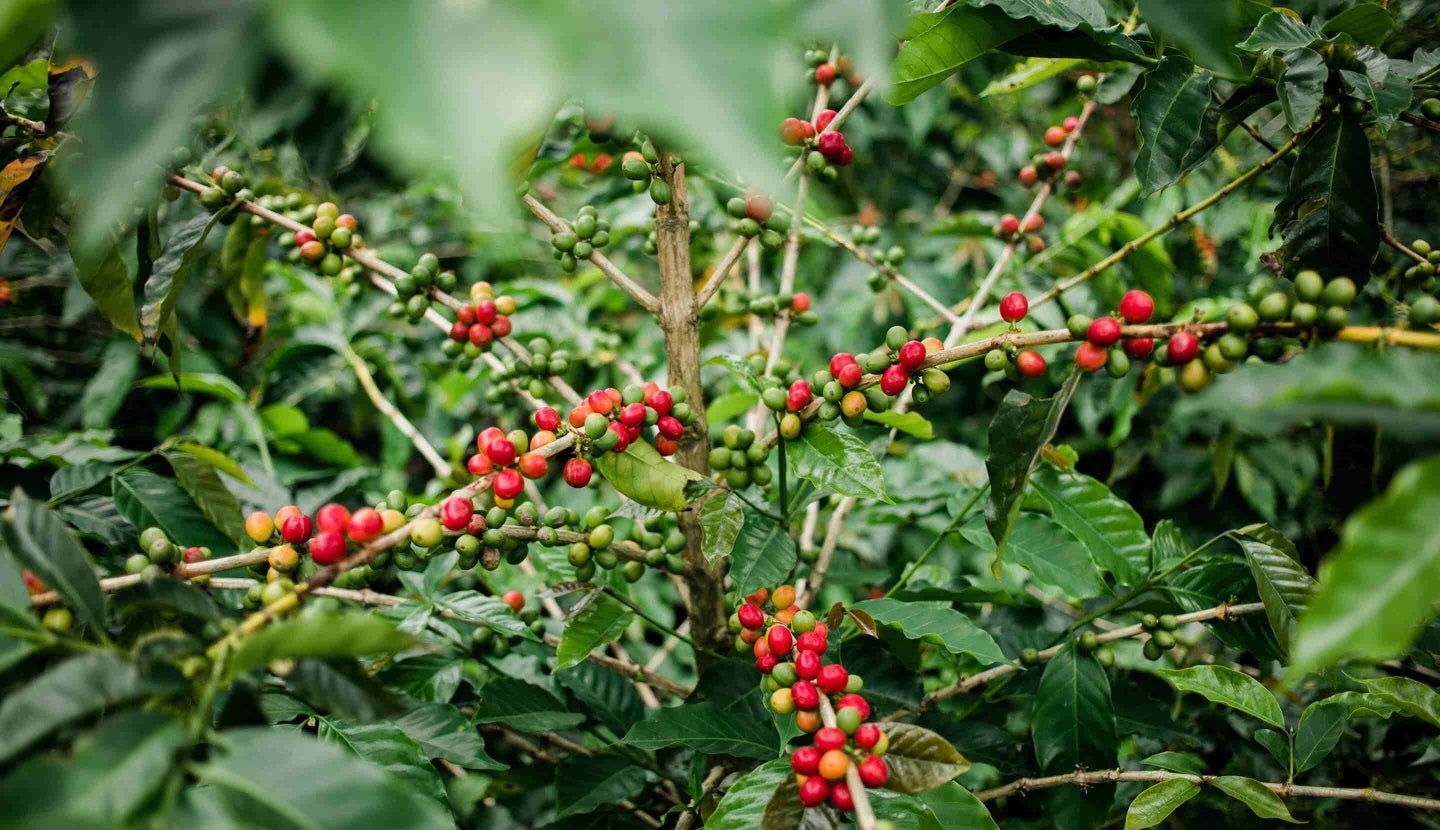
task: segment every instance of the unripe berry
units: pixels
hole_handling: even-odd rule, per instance
[[[384,520],[379,511],[373,508],[367,507],[356,511],[350,521],[348,530],[350,538],[355,542],[363,544],[375,539],[383,532]]]
[[[275,529],[274,522],[268,514],[257,511],[247,516],[245,522],[246,535],[254,542],[261,543],[269,540]]]
[[[536,452],[528,452],[520,456],[518,464],[519,471],[525,478],[534,479],[542,478],[548,472],[548,458]]]
[[[1047,365],[1043,356],[1032,350],[1021,351],[1016,357],[1015,362],[1017,370],[1024,376],[1028,378],[1037,378],[1044,375]]]
[[[1022,292],[1011,292],[1003,297],[1000,303],[1000,313],[1003,320],[1013,323],[1023,319],[1028,312],[1028,300]]]
[[[1077,366],[1083,371],[1090,373],[1097,371],[1106,365],[1108,358],[1108,350],[1088,342],[1081,343],[1077,349],[1075,358]]]
[[[1104,316],[1093,321],[1087,331],[1086,338],[1089,343],[1102,347],[1111,346],[1121,338],[1121,327],[1118,321],[1112,317]]]
[[[880,384],[881,391],[887,395],[894,396],[900,394],[904,389],[908,381],[908,373],[903,366],[897,364],[889,367],[882,374]]]
[[[1124,294],[1119,305],[1119,312],[1126,321],[1132,324],[1142,324],[1149,320],[1154,311],[1155,305],[1153,299],[1147,292],[1137,289],[1132,289]]]
[[[344,537],[339,531],[321,531],[308,543],[308,550],[315,563],[322,566],[327,566],[339,561],[345,556],[346,542]]]
[[[1197,356],[1199,349],[1199,340],[1192,332],[1182,331],[1172,336],[1166,344],[1166,355],[1168,362],[1172,365],[1182,365],[1191,361]]]

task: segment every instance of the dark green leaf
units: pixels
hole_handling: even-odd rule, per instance
[[[1300,625],[1292,651],[1291,677],[1300,678],[1304,673],[1347,657],[1381,660],[1404,654],[1423,624],[1434,616],[1432,600],[1440,586],[1440,525],[1433,520],[1440,512],[1440,455],[1403,467],[1382,496],[1355,513],[1344,525],[1340,547],[1321,564],[1320,584]]]
[[[931,811],[939,825],[933,830],[944,830],[948,828],[964,828],[968,830],[999,830],[986,807],[968,790],[952,781],[922,794],[918,797]]]
[[[909,639],[918,639],[941,646],[952,654],[967,654],[986,665],[1005,661],[1005,656],[988,633],[974,624],[969,617],[941,602],[906,602],[891,598],[882,598],[855,603],[850,609],[866,612],[871,615],[877,624],[893,628]]]
[[[1131,506],[1113,494],[1103,483],[1077,472],[1065,473],[1049,465],[1042,465],[1031,479],[1032,488],[1049,504],[1055,521],[1076,536],[1089,552],[1092,559],[1102,569],[1108,571],[1123,585],[1137,585],[1150,566],[1150,541],[1145,532],[1143,520]]]
[[[1116,726],[1109,682],[1104,670],[1092,655],[1077,652],[1072,641],[1046,664],[1035,694],[1032,722],[1032,732],[1037,759],[1043,774],[1068,774],[1082,765],[1091,770],[1115,767],[1117,747]],[[1051,808],[1068,818],[1074,817],[1082,823],[1104,816],[1113,797],[1113,785],[1100,785],[1083,792],[1072,788],[1062,788],[1062,793],[1051,798]]]
[[[1321,31],[1326,35],[1346,34],[1358,43],[1378,47],[1385,41],[1395,26],[1395,20],[1386,8],[1376,2],[1364,2],[1344,9],[1327,21]]]
[[[986,506],[985,521],[996,544],[997,555],[992,570],[998,574],[1009,534],[1025,493],[1027,483],[1044,447],[1054,435],[1060,419],[1078,383],[1079,373],[1075,371],[1057,394],[1051,398],[1037,399],[1017,390],[1008,392],[989,427],[989,451],[985,461],[990,483],[990,498]]]
[[[14,517],[8,521],[0,519],[0,539],[14,557],[60,595],[89,625],[103,631],[105,623],[105,602],[88,553],[72,535],[58,515],[41,503],[32,500],[18,487],[11,493],[10,502]]]
[[[494,596],[484,595],[474,591],[458,591],[436,598],[437,607],[453,613],[465,622],[477,625],[484,625],[501,634],[523,637],[533,640],[538,639],[525,623],[510,608]]]
[[[1291,761],[1291,749],[1287,738],[1276,730],[1265,728],[1260,728],[1254,734],[1254,739],[1265,748],[1282,768],[1289,769]]]
[[[478,723],[501,723],[509,727],[527,732],[542,732],[573,728],[585,720],[584,714],[565,712],[565,706],[545,689],[514,678],[498,677],[489,681],[481,690],[481,697],[474,719]]]
[[[1370,144],[1358,114],[1332,116],[1302,144],[1294,166],[1286,196],[1276,210],[1276,219],[1285,241],[1280,254],[1285,269],[1321,268],[1327,273],[1348,275],[1363,286],[1381,241],[1376,187],[1373,176]]]
[[[444,785],[422,747],[395,724],[382,721],[365,724],[358,724],[321,718],[316,734],[321,740],[338,745],[385,772],[410,791],[443,805],[447,805]]]
[[[708,561],[712,562],[731,554],[745,521],[743,507],[738,497],[726,490],[706,498],[699,510],[699,521],[702,531],[702,551]]]
[[[57,470],[50,479],[50,497],[49,504],[54,505],[85,493],[109,478],[115,466],[104,462],[92,461],[79,465],[63,467]]]
[[[772,725],[752,718],[736,718],[712,702],[702,702],[649,711],[645,720],[636,723],[622,740],[624,744],[652,751],[666,747],[679,745],[706,754],[724,754],[765,760],[774,758],[779,750],[778,740]]]
[[[1436,727],[1440,727],[1440,695],[1432,687],[1410,678],[1395,676],[1361,680],[1367,691],[1364,696],[1367,704],[1378,702],[1395,711],[1419,718]],[[1380,714],[1388,717],[1382,708]]]
[[[1134,167],[1142,186],[1142,195],[1153,193],[1177,181],[1186,168],[1187,156],[1199,138],[1211,98],[1211,74],[1203,70],[1197,71],[1188,59],[1178,56],[1168,56],[1146,74],[1142,90],[1134,99],[1131,109],[1136,121],[1140,147]]]
[[[1343,734],[1351,716],[1354,701],[1348,693],[1319,700],[1306,707],[1301,716],[1294,738],[1294,761],[1296,774],[1309,770],[1319,764],[1334,748]]]
[[[820,491],[829,491],[845,496],[890,501],[885,494],[883,472],[879,463],[864,442],[852,434],[817,421],[807,426],[798,438],[787,443],[788,459],[796,476],[811,483]]]
[[[1204,773],[1204,761],[1199,756],[1189,753],[1170,751],[1164,751],[1140,760],[1142,764],[1164,770],[1183,774],[1198,775]]]
[[[737,538],[731,554],[732,560],[730,575],[742,597],[763,587],[772,587],[781,583],[789,575],[797,560],[796,544],[786,528],[764,514],[746,506],[744,510],[744,525]]]
[[[1293,544],[1280,533],[1267,525],[1249,526],[1236,531],[1236,540],[1244,551],[1277,640],[1283,649],[1288,650],[1296,623],[1308,607],[1316,582],[1300,564]]]
[[[1179,691],[1197,693],[1209,700],[1244,712],[1281,729],[1285,729],[1283,713],[1273,694],[1258,681],[1244,673],[1221,666],[1206,665],[1180,670],[1161,669],[1156,672],[1168,681]]]
[[[1034,580],[1044,585],[1057,587],[1069,597],[1094,597],[1108,592],[1099,570],[1086,549],[1075,536],[1043,514],[1022,512],[1014,522],[1007,549],[1009,562],[1029,569]],[[994,552],[994,541],[985,528],[974,522],[961,529],[964,538],[981,549]]]
[[[1013,39],[1039,27],[1033,20],[1015,20],[996,10],[975,8],[958,2],[942,12],[916,14],[912,19],[903,44],[891,67],[892,86],[886,100],[895,105],[908,104],[924,92],[940,84],[966,64]]]
[[[226,487],[214,467],[191,454],[182,452],[169,452],[164,455],[176,474],[176,479],[189,495],[195,505],[211,524],[220,529],[233,543],[232,547],[238,548],[249,543],[246,535],[240,502]]]
[[[359,656],[397,652],[411,644],[412,638],[396,630],[391,623],[376,615],[355,612],[306,615],[274,623],[244,638],[231,656],[230,670],[237,675],[276,659],[304,657],[327,658]]]
[[[622,494],[647,507],[668,512],[676,512],[686,509],[687,503],[684,494],[686,483],[699,477],[698,473],[666,460],[648,442],[638,441],[630,445],[624,453],[602,453],[595,461],[596,469]]]
[[[890,789],[906,793],[922,793],[943,785],[969,770],[971,765],[951,744],[938,734],[913,724],[890,722],[879,724],[890,742],[885,758],[891,774],[886,786]]]
[[[1243,71],[1233,46],[1247,28],[1254,25],[1257,19],[1248,0],[1217,0],[1206,7],[1205,14],[1196,14],[1192,0],[1140,0],[1140,12],[1152,31],[1169,39],[1199,65],[1223,75],[1236,76]]]
[[[592,715],[618,735],[622,735],[644,716],[644,706],[632,680],[587,662],[583,662],[571,669],[555,672],[554,677],[573,695],[590,710]]]
[[[234,552],[238,547],[214,525],[197,507],[187,492],[175,481],[140,468],[133,468],[112,478],[112,493],[117,507],[138,531],[153,526],[162,528],[171,540],[182,547],[197,546],[210,548],[215,552]]]
[[[556,668],[561,670],[573,667],[584,661],[592,652],[620,638],[634,619],[634,614],[623,604],[609,595],[602,593],[585,601],[584,607],[567,620],[556,653],[558,661]]]
[[[1176,809],[1199,793],[1201,788],[1199,784],[1187,779],[1170,779],[1151,786],[1137,796],[1128,809],[1124,826],[1125,830],[1138,830],[1155,826],[1161,823]]]
[[[1261,782],[1239,776],[1219,776],[1210,782],[1228,795],[1246,805],[1257,816],[1263,819],[1278,820],[1293,823],[1302,823],[1292,817],[1282,800]]]
[[[1248,51],[1259,51],[1267,49],[1275,49],[1283,51],[1309,46],[1321,37],[1292,12],[1286,11],[1273,11],[1265,14],[1258,22],[1247,38],[1241,43],[1237,44],[1237,48]]]
[[[431,759],[444,759],[467,769],[506,769],[507,765],[493,759],[487,754],[483,739],[456,707],[442,703],[423,703],[410,706],[405,713],[394,720],[395,725],[420,745]]]
[[[138,350],[134,341],[117,338],[106,345],[99,368],[86,386],[81,398],[82,424],[86,429],[100,429],[108,426],[129,392],[136,373]]]
[[[112,239],[106,239],[103,243],[89,244],[77,241],[69,246],[78,281],[104,316],[119,330],[130,335],[138,342],[142,335],[135,308],[132,278],[119,243]]]
[[[155,263],[154,271],[144,287],[145,304],[140,311],[141,326],[147,341],[154,343],[162,332],[170,328],[177,301],[194,263],[204,251],[203,244],[210,231],[219,221],[221,214],[204,213],[194,217],[176,231],[167,243],[161,256]],[[170,348],[178,350],[178,344],[172,344]]]
[[[763,826],[762,821],[767,804],[782,782],[795,780],[787,758],[780,758],[769,761],[749,771],[735,781],[728,789],[704,825],[707,830],[753,830]]]
[[[1320,107],[1329,73],[1329,69],[1321,55],[1313,50],[1305,47],[1299,47],[1287,51],[1284,56],[1286,67],[1277,86],[1278,98],[1285,116],[1287,125],[1292,132],[1298,132],[1313,121]]]
[[[406,657],[388,666],[379,677],[387,687],[423,701],[446,703],[453,698],[461,683],[464,669],[464,658],[453,654],[437,653]]]
[[[607,806],[616,805],[623,800],[635,800],[650,782],[651,773],[640,766],[611,763],[601,764],[588,757],[572,756],[559,764],[555,769],[556,798],[559,808],[556,813],[556,819],[585,814]]]

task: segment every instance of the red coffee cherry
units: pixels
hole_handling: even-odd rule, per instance
[[[1065,174],[1064,181],[1067,188],[1074,189],[1079,188],[1083,180],[1082,174],[1074,170],[1070,170]]]
[[[562,475],[567,484],[575,488],[582,488],[588,485],[592,476],[592,467],[588,460],[581,458],[571,458],[565,464],[562,470]]]
[[[379,511],[373,508],[365,507],[356,511],[349,522],[348,531],[350,539],[361,544],[369,542],[379,537],[383,531],[384,521]]]
[[[829,63],[824,63],[817,67],[814,72],[814,77],[816,82],[821,85],[827,85],[834,81],[837,73],[835,66]]]
[[[863,749],[871,749],[877,744],[881,736],[881,731],[877,725],[867,723],[859,726],[856,730],[853,737],[856,745]]]
[[[1026,350],[1019,353],[1015,359],[1016,369],[1026,378],[1037,378],[1043,376],[1047,368],[1047,364],[1043,356],[1032,350]]]
[[[493,465],[485,455],[477,453],[467,458],[467,469],[472,475],[479,476],[486,475],[493,471]]]
[[[756,658],[756,665],[758,670],[763,674],[770,674],[778,664],[779,660],[772,654],[767,653]]]
[[[1000,302],[1000,313],[1003,320],[1013,323],[1023,319],[1028,312],[1028,299],[1023,293],[1017,291],[1005,295]]]
[[[811,300],[808,294],[802,292],[798,292],[792,297],[791,310],[797,313],[802,313],[810,309],[811,305]]]
[[[499,438],[489,442],[485,450],[487,457],[498,467],[507,467],[514,463],[517,453],[515,446],[508,438]]]
[[[835,162],[846,144],[843,133],[836,131],[828,131],[820,134],[817,140],[817,149],[830,161]]]
[[[346,549],[346,542],[344,537],[339,531],[321,531],[309,542],[308,549],[310,554],[315,563],[322,566],[327,566],[339,561],[344,557]]]
[[[868,787],[882,787],[888,779],[888,768],[883,758],[872,754],[858,765],[858,772],[863,783]]]
[[[464,530],[468,525],[474,513],[473,506],[468,498],[458,497],[453,497],[442,502],[440,509],[441,522],[446,529],[454,531]]]
[[[647,399],[646,403],[660,415],[668,415],[673,407],[673,400],[668,391],[662,390],[658,390]]]
[[[483,453],[491,442],[497,438],[501,438],[505,437],[505,432],[496,427],[490,426],[481,431],[476,440],[477,448]]]
[[[1070,116],[1063,119],[1062,126],[1066,133],[1074,132],[1073,131],[1080,126],[1080,119],[1075,116]]]
[[[1036,233],[1042,229],[1044,225],[1044,217],[1037,213],[1030,215],[1024,220],[1023,227],[1024,232],[1032,234]]]
[[[1059,126],[1052,126],[1045,131],[1044,136],[1044,141],[1048,146],[1057,147],[1064,143],[1067,133],[1065,129]]]
[[[854,155],[853,150],[848,144],[845,144],[831,161],[837,166],[844,167],[852,163]]]
[[[830,664],[822,667],[816,681],[821,690],[829,694],[837,694],[844,690],[849,678],[848,671],[842,666],[838,664]]]
[[[467,326],[476,322],[476,317],[474,307],[469,305],[463,305],[456,309],[456,313],[457,321]]]
[[[458,320],[451,325],[449,333],[450,339],[463,343],[468,339],[469,333],[469,325],[462,321]]]
[[[502,595],[502,602],[511,608],[512,611],[518,614],[524,608],[524,596],[518,591],[512,590]]]
[[[1043,159],[1047,166],[1057,171],[1065,167],[1067,163],[1067,158],[1063,153],[1057,152],[1051,152],[1044,155]]]
[[[803,652],[812,652],[818,654],[823,654],[826,650],[828,646],[826,635],[817,630],[801,634],[797,640],[796,647]]]
[[[548,458],[536,452],[528,452],[521,455],[518,462],[518,468],[524,478],[533,479],[542,478],[548,471]]]
[[[612,451],[616,453],[623,453],[632,441],[629,428],[617,421],[612,421],[607,424],[607,429],[617,435],[618,440]]]
[[[889,367],[882,373],[880,384],[881,391],[887,395],[894,396],[900,394],[904,389],[908,381],[908,373],[903,366],[897,364]]]
[[[772,653],[778,656],[788,655],[794,643],[793,634],[787,626],[778,624],[770,627],[767,632],[766,639]]]
[[[1186,331],[1181,331],[1171,337],[1166,346],[1168,361],[1174,365],[1182,365],[1189,362],[1195,358],[1199,350],[1199,340],[1193,333]]]
[[[1122,296],[1119,306],[1119,312],[1126,321],[1132,324],[1142,324],[1149,320],[1154,311],[1155,305],[1153,299],[1147,292],[1137,289],[1132,289]]]
[[[683,424],[677,419],[672,416],[667,415],[660,418],[657,423],[657,427],[660,434],[671,439],[677,439],[683,434],[684,428]]]
[[[843,366],[856,364],[856,359],[851,353],[836,353],[830,360],[828,368],[832,376],[838,377]]]
[[[1092,373],[1104,367],[1108,359],[1108,349],[1097,346],[1088,341],[1080,344],[1077,350],[1075,359],[1078,366],[1087,373]]]
[[[792,698],[797,709],[804,711],[811,711],[819,706],[819,694],[814,685],[807,681],[801,680],[791,686]]]
[[[803,143],[807,137],[801,120],[793,117],[783,119],[779,131],[782,142],[788,145],[797,146]]]
[[[813,746],[799,747],[793,752],[790,758],[790,763],[793,771],[803,775],[814,775],[818,772],[821,750]]]
[[[1088,328],[1086,336],[1087,341],[1098,346],[1107,347],[1117,342],[1121,336],[1121,328],[1119,323],[1115,318],[1106,316],[1095,319]]]
[[[471,343],[477,346],[485,346],[494,340],[494,333],[492,328],[486,324],[477,322],[471,326],[468,331],[468,338]]]
[[[312,241],[316,241],[317,238],[313,230],[306,228],[295,233],[295,241],[298,246],[302,246]]]
[[[523,491],[524,481],[518,471],[511,469],[500,470],[496,476],[492,485],[493,492],[497,498],[512,499],[516,497]]]
[[[846,708],[854,708],[860,715],[861,721],[868,720],[871,714],[871,709],[867,701],[861,695],[852,693],[842,696],[835,706],[837,712]]]
[[[495,320],[491,325],[493,334],[498,338],[508,337],[511,332],[511,322],[508,316],[502,314],[497,316]]]
[[[796,656],[794,662],[797,676],[803,680],[814,680],[818,675],[821,668],[822,660],[820,654],[812,651],[800,651]],[[806,635],[801,635],[802,639]]]
[[[826,130],[838,114],[834,109],[827,109],[820,112],[816,117],[814,123],[817,130],[822,131]]]
[[[647,408],[643,402],[635,402],[624,407],[621,411],[619,417],[620,422],[628,426],[639,426],[643,424],[647,413]]]
[[[847,741],[847,736],[841,729],[833,727],[823,727],[814,734],[813,742],[814,747],[823,753],[832,750],[841,749]]]
[[[910,340],[901,347],[898,353],[899,365],[904,368],[907,372],[916,370],[920,367],[926,356],[926,350],[923,344],[917,340]]]
[[[1126,355],[1134,359],[1143,359],[1149,357],[1153,351],[1154,347],[1154,340],[1149,338],[1139,338],[1135,339],[1122,341],[1122,348]]]
[[[328,503],[317,510],[315,517],[316,527],[321,531],[345,532],[348,528],[351,518],[351,512],[343,506],[336,503]]]
[[[830,782],[817,775],[811,774],[799,787],[799,800],[807,807],[816,807],[826,802],[831,797],[832,789]]]
[[[283,540],[291,545],[303,543],[311,537],[313,530],[313,521],[307,516],[298,514],[287,517],[281,526],[281,535]]]
[[[1024,187],[1030,187],[1037,183],[1039,177],[1038,172],[1034,166],[1028,165],[1021,168],[1018,175],[1018,180]]]
[[[763,627],[765,618],[764,612],[757,604],[746,603],[737,610],[737,615],[743,627],[747,629],[758,630]]]
[[[552,431],[558,427],[561,419],[558,412],[554,409],[550,407],[544,407],[537,411],[534,416],[534,421],[537,427],[542,430]]]
[[[829,800],[832,806],[841,811],[848,812],[854,810],[854,799],[847,783],[841,781],[833,784],[829,796]]]
[[[834,375],[844,389],[852,389],[858,385],[863,378],[864,372],[857,363],[852,362],[841,367],[840,371]]]
[[[1020,220],[1012,214],[1006,214],[1001,219],[997,227],[997,235],[1004,239],[1015,235],[1020,230]]]

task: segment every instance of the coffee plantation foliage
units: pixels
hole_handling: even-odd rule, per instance
[[[1440,168],[1440,4],[1421,0],[948,0],[942,3],[605,0],[589,3],[8,0],[0,15],[0,827],[1090,828],[1439,826],[1440,346],[1435,195]]]

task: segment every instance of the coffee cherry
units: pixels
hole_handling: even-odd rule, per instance
[[[792,697],[797,708],[802,711],[811,711],[817,708],[819,704],[819,694],[814,685],[805,680],[800,680],[791,687]],[[799,664],[797,659],[797,670]]]
[[[1069,116],[1064,119],[1062,123],[1062,127],[1067,134],[1078,128],[1080,124],[1080,119],[1075,116]]]
[[[1031,666],[1038,664],[1040,660],[1038,649],[1033,648],[1022,648],[1019,658],[1022,665]]]
[[[1027,165],[1021,168],[1018,175],[1018,180],[1023,187],[1030,187],[1037,183],[1039,177],[1036,167]]]
[[[311,557],[316,564],[326,566],[336,563],[344,557],[346,549],[346,542],[344,537],[339,531],[323,531],[315,535],[308,545],[308,550]]]
[[[1242,334],[1248,332],[1258,324],[1259,318],[1254,308],[1245,304],[1238,304],[1229,308],[1226,313],[1226,321],[1232,331]]]
[[[886,395],[893,396],[900,394],[904,389],[908,381],[908,373],[903,366],[897,364],[889,367],[882,374],[880,384],[881,391]]]
[[[764,623],[765,615],[762,609],[757,605],[748,603],[741,606],[737,611],[738,618],[742,626],[747,629],[756,630],[760,629]]]
[[[1277,322],[1284,319],[1289,313],[1290,307],[1290,300],[1283,292],[1272,292],[1261,299],[1257,307],[1257,313],[1260,320],[1267,322]]]
[[[796,749],[790,757],[790,764],[794,772],[803,775],[815,775],[818,771],[822,751],[814,746],[804,746]]]
[[[522,477],[516,470],[506,469],[500,471],[495,478],[492,485],[493,492],[497,498],[512,499],[519,495],[523,490],[524,482]]]
[[[1085,93],[1094,91],[1098,84],[1096,76],[1087,74],[1080,77],[1076,80],[1076,90]]]
[[[271,537],[275,529],[274,522],[268,514],[258,511],[248,515],[245,520],[245,528],[247,536],[254,542],[261,543],[268,541]]]
[[[837,162],[847,145],[843,133],[836,131],[827,131],[819,135],[816,145],[818,150],[825,158],[833,163]]]
[[[908,372],[919,368],[926,356],[925,347],[917,340],[911,340],[904,344],[898,352],[898,364]]]
[[[817,684],[821,690],[828,694],[837,694],[843,692],[849,676],[848,671],[838,664],[830,664],[822,667],[816,679]]]
[[[518,614],[524,606],[525,601],[523,595],[518,591],[513,590],[503,594],[501,598],[502,602],[511,608],[512,611]]]
[[[769,674],[778,663],[778,659],[773,655],[769,653],[759,655],[756,659],[756,665],[758,670],[763,674]],[[627,567],[631,564],[636,564],[641,565],[643,574],[643,563],[627,563]],[[783,712],[780,714],[787,714],[790,712]]]
[[[291,544],[301,544],[309,539],[313,531],[313,522],[309,517],[297,514],[288,517],[281,526],[281,536],[284,541]]]
[[[1022,292],[1011,292],[1003,297],[1000,303],[1000,313],[1003,320],[1012,323],[1022,320],[1028,312],[1028,300]]]
[[[984,359],[985,365],[988,371],[995,372],[999,372],[1005,370],[1009,364],[1009,357],[1003,349],[997,348],[987,352]]]
[[[862,749],[870,750],[877,744],[881,736],[881,730],[874,724],[865,723],[858,727],[855,731],[853,738],[856,745]]]
[[[410,526],[410,539],[412,544],[421,548],[429,548],[440,544],[444,537],[444,529],[442,524],[439,520],[427,517],[416,521]]]
[[[468,498],[456,496],[445,500],[440,506],[440,519],[445,528],[452,531],[457,531],[465,529],[474,513],[472,504]]]
[[[1096,319],[1091,324],[1086,333],[1087,341],[1097,346],[1106,347],[1111,346],[1119,340],[1121,335],[1121,328],[1119,322],[1113,318],[1108,316]]]
[[[858,765],[858,772],[863,783],[869,787],[882,787],[888,779],[888,768],[883,758],[872,754]]]
[[[335,503],[328,503],[317,510],[315,517],[315,525],[321,531],[334,531],[343,533],[347,530],[351,519],[351,512],[343,506]]]
[[[1320,299],[1324,289],[1324,280],[1318,272],[1313,270],[1304,270],[1295,275],[1293,279],[1296,297],[1303,301],[1312,303]]]
[[[1044,225],[1044,217],[1037,213],[1026,217],[1023,223],[1022,228],[1025,233],[1031,234],[1036,233],[1042,229]]]
[[[1048,146],[1057,147],[1064,143],[1067,132],[1063,127],[1057,126],[1052,126],[1047,129],[1044,134],[1044,141]]]
[[[1184,365],[1177,375],[1177,384],[1184,392],[1197,392],[1207,387],[1213,377],[1203,361],[1192,360]]]
[[[827,109],[820,112],[816,117],[814,123],[815,128],[820,131],[826,130],[838,114],[834,109]]]
[[[827,85],[834,81],[836,74],[836,70],[835,66],[829,63],[824,63],[814,69],[814,78],[817,83],[821,85]]]
[[[850,688],[854,683],[860,679],[858,675],[850,675],[847,681],[846,690],[852,693],[844,695],[836,704],[837,713],[842,711],[853,710],[858,714],[861,721],[868,720],[871,714],[871,709],[864,697],[852,692],[856,691]]]
[[[1123,296],[1119,305],[1119,312],[1126,321],[1132,324],[1142,324],[1149,320],[1154,311],[1155,305],[1152,297],[1144,290],[1132,289]]]
[[[778,656],[783,656],[789,653],[793,645],[794,640],[790,629],[784,625],[774,625],[767,630],[766,640],[772,653]]]
[[[384,520],[379,511],[373,508],[366,507],[356,511],[349,524],[348,533],[351,540],[361,544],[369,542],[379,537],[384,530]]]
[[[1093,373],[1105,366],[1108,360],[1108,350],[1087,341],[1080,344],[1076,351],[1075,360],[1078,367],[1084,372]]]
[[[837,727],[848,735],[853,733],[860,724],[861,720],[858,710],[851,708],[837,709],[835,714]]]
[[[1182,365],[1190,362],[1197,356],[1199,349],[1199,340],[1193,333],[1186,331],[1181,331],[1172,336],[1168,341],[1166,347],[1166,359],[1172,365]]]
[[[1016,356],[1015,365],[1020,374],[1028,378],[1037,378],[1044,375],[1047,367],[1044,357],[1034,350],[1026,350],[1021,352]]]
[[[802,680],[813,680],[817,677],[822,666],[822,659],[819,653],[808,651],[799,651],[794,658],[794,664],[797,676]]]
[[[827,752],[841,749],[847,742],[847,734],[840,729],[833,727],[825,727],[816,732],[813,741],[814,746],[822,752]]]
[[[1012,214],[1006,214],[1001,219],[996,229],[997,236],[1003,239],[1013,237],[1020,229],[1020,219]]]
[[[1046,153],[1043,158],[1046,165],[1053,170],[1059,170],[1065,167],[1067,163],[1067,158],[1063,153],[1057,152]]]
[[[832,787],[829,797],[830,805],[843,812],[854,811],[854,798],[846,782],[838,781]]]
[[[1357,295],[1357,289],[1354,282],[1347,277],[1338,277],[1327,284],[1324,289],[1323,300],[1326,305],[1333,307],[1347,307],[1353,302]]]
[[[799,786],[799,800],[807,807],[814,807],[822,805],[830,798],[832,789],[830,782],[818,775],[812,775]],[[816,763],[818,769],[818,759]]]
[[[1154,347],[1154,343],[1153,339],[1147,338],[1139,338],[1135,339],[1122,341],[1122,348],[1125,354],[1131,358],[1138,359],[1143,359],[1148,357],[1153,351]]]
[[[809,126],[810,134],[813,135],[814,127],[796,118],[789,117],[782,120],[779,132],[782,142],[792,146],[800,146],[807,138],[805,126]]]

